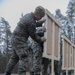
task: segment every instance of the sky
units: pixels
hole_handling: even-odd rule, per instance
[[[17,24],[21,17],[22,12],[24,14],[28,13],[33,12],[36,7],[37,6],[41,5],[42,6],[46,9],[47,9],[53,14],[54,14],[56,9],[60,9],[62,14],[65,15],[65,11],[66,12],[69,1],[70,0],[0,0],[0,17],[1,17],[5,18],[6,22],[7,20],[8,22],[11,27],[11,31],[13,31],[15,28]]]

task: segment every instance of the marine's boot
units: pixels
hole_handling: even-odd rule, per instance
[[[30,72],[30,75],[34,75],[34,72]]]
[[[5,72],[4,75],[11,75],[11,73],[9,72]]]

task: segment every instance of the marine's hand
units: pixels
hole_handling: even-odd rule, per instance
[[[41,41],[44,42],[46,42],[46,38],[45,37],[41,37]]]
[[[38,22],[43,24],[46,20],[47,19],[43,19]]]
[[[46,32],[46,28],[44,26],[42,29],[43,32]]]

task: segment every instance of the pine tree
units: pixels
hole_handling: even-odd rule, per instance
[[[2,50],[0,51],[4,51],[7,57],[7,62],[8,60],[9,51],[11,50],[11,40],[10,42],[11,36],[10,25],[9,24],[5,19],[1,17],[0,20],[0,36],[1,34],[0,38],[1,44],[0,46]]]
[[[70,0],[67,8],[66,15],[67,13],[67,17],[69,21],[70,26],[69,24],[70,28],[71,27],[69,31],[73,32],[72,33],[71,35],[72,35],[71,39],[74,44],[75,42],[75,0]],[[70,34],[70,33],[69,32],[69,34]]]

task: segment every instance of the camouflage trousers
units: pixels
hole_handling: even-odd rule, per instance
[[[7,65],[6,70],[7,72],[11,72],[14,67],[17,63],[19,61],[19,58],[16,53],[13,53]],[[33,50],[32,50],[29,52],[29,61],[28,61],[29,63],[28,63],[28,66],[30,66],[29,69],[30,71],[34,71],[35,68],[34,67],[36,67],[36,66],[34,66],[34,63],[33,62],[34,62],[33,58],[35,56],[35,54],[33,54]],[[47,73],[47,68],[48,68],[49,60],[45,58],[42,58],[42,65],[41,66],[42,66],[42,75],[48,75],[48,73]],[[36,72],[36,73],[40,73],[40,72]],[[15,52],[15,51],[12,51]],[[36,65],[38,66],[37,64]],[[30,68],[31,67],[31,69]],[[34,69],[33,68],[34,68]]]
[[[10,59],[6,67],[6,71],[7,71],[11,72],[14,67],[17,63],[19,60],[18,74],[21,75],[25,75],[26,72],[28,68],[29,64],[28,65],[29,61],[29,57],[31,59],[30,64],[31,69],[29,70],[34,72],[37,73],[35,74],[40,73],[41,69],[42,57],[42,49],[38,43],[33,43],[31,46],[32,50],[31,48],[31,53],[29,52],[29,48],[27,43],[24,38],[19,37],[21,38],[16,37],[12,39],[12,54]]]
[[[9,61],[6,66],[6,72],[12,73],[11,72],[16,64],[18,63],[19,59],[19,58],[15,52],[16,51],[12,51],[12,54],[9,60]]]
[[[42,60],[42,49],[40,45],[38,43],[34,42],[33,42],[31,46],[32,51],[31,58],[32,62],[31,60],[31,71],[35,73],[35,74],[39,74],[41,70]]]
[[[42,60],[42,75],[48,75],[48,66],[50,62],[49,59],[43,57]]]
[[[29,42],[30,46],[30,48],[33,48],[31,49],[30,50],[30,52],[27,47],[27,44],[23,42],[23,39],[21,43],[21,40],[19,43],[16,38],[15,41],[15,42],[18,42],[13,44],[15,45],[13,48],[11,57],[6,67],[6,71],[11,72],[14,67],[17,63],[19,60],[19,68],[18,69],[19,75],[25,75],[25,73],[30,65],[30,71],[35,72],[35,74],[39,74],[41,70],[41,66],[43,65],[42,72],[43,75],[47,75],[47,71],[48,63],[49,62],[48,59],[44,58],[43,59],[42,61],[42,50],[41,46],[37,43],[35,42],[30,44]],[[23,55],[24,52],[23,50],[27,50],[29,51],[28,55],[26,53],[26,56]],[[17,47],[18,45],[18,49]],[[22,50],[23,52],[21,52]]]
[[[42,57],[43,49],[42,45],[41,45],[30,38],[29,38],[31,45],[30,45],[32,50],[31,53],[31,61],[32,59],[31,64],[31,71],[34,72],[36,73],[34,74],[40,74],[40,70],[42,73],[42,75],[48,75],[47,68],[48,68],[49,60],[45,58]],[[42,44],[43,44],[43,43],[42,42]]]
[[[14,37],[12,38],[12,56],[11,56],[11,59],[9,60],[9,63],[8,63],[10,65],[9,63],[11,63],[12,62],[12,66],[15,65],[19,61],[19,66],[18,66],[18,75],[25,75],[28,67],[28,61],[29,61],[28,56],[29,55],[29,48],[28,48],[28,45],[27,42],[24,37]],[[11,59],[15,59],[13,62],[11,61]],[[16,58],[16,59],[15,58]],[[12,67],[11,68],[12,68]]]
[[[11,73],[11,72],[14,67],[18,62],[19,61],[18,72],[18,75],[25,75],[28,68],[28,60],[30,60],[26,57],[25,57],[20,60],[19,60],[17,56],[17,59],[16,56],[12,56],[9,61],[6,67],[6,71]],[[15,57],[15,58],[14,59],[14,57]]]

